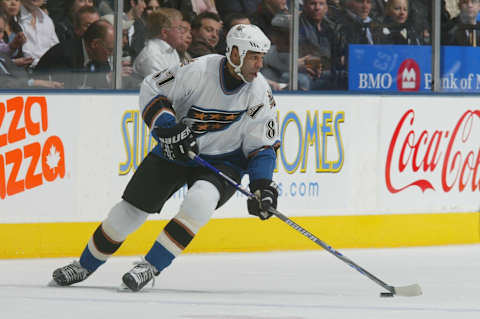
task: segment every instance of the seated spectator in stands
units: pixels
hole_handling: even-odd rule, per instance
[[[386,6],[388,0],[372,0],[372,8],[370,12],[370,16],[374,19],[382,23],[385,16],[385,12]]]
[[[342,44],[345,48],[349,44],[374,44],[378,42],[379,31],[381,28],[381,24],[377,21],[370,17],[371,3],[372,0],[345,0],[345,9],[341,19],[339,22],[341,24],[340,29],[340,34],[343,40]]]
[[[121,75],[121,89],[139,89],[140,85],[144,78],[135,74],[133,69],[132,58],[129,54],[128,47],[128,31],[132,25],[133,25],[134,21],[128,20],[126,15],[123,15],[122,24],[122,40]],[[114,17],[113,13],[102,16],[101,19],[105,20],[114,25]]]
[[[381,23],[375,20],[369,15],[371,10],[371,0],[345,0],[345,9],[342,15],[338,20],[339,26],[338,56],[339,56],[337,72],[338,86],[340,88],[346,89],[348,85],[347,75],[346,73],[348,69],[348,50],[350,44],[377,44],[381,42]]]
[[[422,45],[422,39],[417,33],[414,27],[408,22],[409,4],[409,0],[388,0],[385,9],[385,16],[382,30],[380,44],[395,44]]]
[[[67,40],[51,48],[40,60],[36,68],[34,73],[42,77],[64,82],[64,87],[69,89],[94,88],[111,88],[111,68],[109,62],[109,58],[113,55],[115,38],[113,26],[108,21],[102,20],[98,20],[90,25],[83,35],[83,38],[75,37],[73,39]]]
[[[74,29],[75,17],[78,10],[84,6],[88,6],[93,7],[93,0],[67,0],[64,4],[64,13],[63,17],[59,20],[55,22],[55,31],[60,42],[74,37]]]
[[[475,47],[480,45],[480,24],[477,20],[477,17],[480,11],[480,0],[458,0],[458,4],[460,12],[451,28],[448,32],[446,38],[446,45],[465,46],[470,46]]]
[[[24,56],[33,58],[32,67],[35,67],[42,55],[49,49],[58,43],[58,38],[55,32],[53,21],[50,18],[44,11],[40,9],[44,2],[43,0],[22,0],[22,3],[20,11],[19,23],[24,32],[27,40],[22,48]]]
[[[226,35],[231,28],[235,25],[240,24],[251,24],[250,18],[246,15],[247,14],[234,12],[229,14],[225,17],[224,24],[219,36],[219,41],[216,47],[215,48],[216,52],[220,53],[222,52],[226,52]]]
[[[146,38],[145,35],[146,29],[145,22],[142,17],[144,11],[146,7],[145,0],[124,0],[124,10],[129,20],[134,21],[133,26],[129,29],[128,36],[128,49],[133,62],[145,45]]]
[[[289,82],[289,73],[290,67],[289,63],[290,59],[290,35],[289,33],[290,15],[282,14],[278,14],[272,20],[272,29],[271,38],[272,44],[270,50],[265,55],[261,72],[274,91],[281,90],[287,87]],[[304,65],[304,58],[299,59],[298,86],[299,90],[309,90],[311,86],[311,81],[308,75],[301,70]]]
[[[185,64],[190,62],[191,60],[192,62],[192,58],[190,55],[187,51],[192,41],[191,29],[191,25],[190,22],[184,19],[181,23],[181,27],[183,28],[183,44],[178,47],[177,48],[177,52],[179,55],[181,63]]]
[[[286,0],[263,0],[258,7],[255,13],[252,14],[250,18],[252,24],[256,25],[264,32],[267,37],[271,38],[271,31],[272,27],[271,23],[273,18],[276,14],[284,13],[288,13],[286,4]]]
[[[308,55],[306,69],[312,78],[311,90],[329,89],[333,87],[337,64],[339,64],[337,48],[338,39],[336,35],[335,26],[331,21],[326,18],[329,8],[326,0],[304,0],[303,12],[301,13],[299,21],[299,49],[302,56]],[[311,69],[310,65],[315,66]]]
[[[4,43],[8,44],[10,52],[9,53],[11,57],[16,58],[20,58],[23,56],[22,45],[26,42],[26,38],[23,31],[18,23],[18,18],[20,11],[20,0],[0,0],[0,11],[4,10],[3,11],[5,16],[4,18],[6,23],[4,28],[4,32],[2,38]],[[29,63],[21,65],[25,66],[29,65],[33,60],[29,58]]]
[[[146,3],[146,7],[144,11],[143,16],[144,21],[146,21],[147,17],[153,12],[161,8],[158,0],[147,0]]]
[[[256,12],[262,0],[238,0],[234,1],[230,0],[215,0],[216,7],[220,16],[225,17],[232,13],[242,13],[248,16],[250,16]]]
[[[113,14],[114,12],[114,5],[113,0],[99,0],[97,1],[96,2],[96,6],[101,17],[102,16],[109,14]]]
[[[74,37],[83,37],[83,35],[91,24],[100,19],[99,13],[95,7],[91,6],[84,6],[77,11],[75,15],[74,22],[74,27],[73,31]]]
[[[197,15],[204,12],[211,12],[217,14],[218,14],[217,8],[214,0],[190,0],[192,7],[193,12]]]
[[[340,0],[327,0],[328,8],[328,10],[326,18],[331,21],[331,22],[336,23],[338,18],[342,14],[343,10],[342,1]]]
[[[410,3],[409,14],[409,21],[414,27],[418,34],[423,38],[423,42],[430,45],[430,39],[432,19],[432,14],[431,16],[432,8],[432,4],[431,0],[415,0]]]
[[[134,71],[143,78],[150,74],[163,70],[180,62],[180,58],[177,51],[178,48],[184,45],[182,21],[183,19],[182,14],[178,10],[171,8],[162,8],[149,15],[147,22],[147,36],[148,40],[144,48],[140,53],[134,63]]]
[[[63,83],[52,81],[37,79],[32,78],[28,73],[23,67],[18,67],[11,59],[9,55],[4,53],[0,53],[0,88],[5,89],[5,88],[12,89],[39,88],[63,88]]]
[[[222,27],[222,21],[218,15],[210,12],[204,12],[199,15],[193,20],[192,25],[192,42],[187,52],[194,58],[205,55],[210,54],[217,53],[215,48],[219,41],[219,35],[221,31]]]

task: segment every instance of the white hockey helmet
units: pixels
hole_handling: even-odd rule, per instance
[[[232,27],[229,31],[226,37],[226,42],[227,46],[226,55],[228,61],[234,68],[234,72],[245,82],[247,82],[241,73],[241,69],[245,56],[248,51],[267,53],[270,48],[271,43],[267,36],[263,33],[261,29],[255,25],[238,24]],[[238,48],[240,59],[240,65],[235,65],[231,60],[231,53],[234,46]]]

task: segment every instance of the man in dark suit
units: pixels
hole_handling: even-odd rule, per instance
[[[102,20],[98,20],[90,25],[84,34],[82,38],[76,37],[58,44],[47,51],[41,58],[34,72],[42,77],[64,82],[64,86],[69,89],[88,88],[95,88],[104,89],[111,88],[111,68],[108,60],[112,55],[114,51],[114,30],[112,25],[108,21]]]
[[[36,88],[62,88],[63,84],[58,82],[35,79],[30,77],[26,70],[22,67],[18,67],[11,59],[8,54],[0,53],[0,89],[13,89]]]

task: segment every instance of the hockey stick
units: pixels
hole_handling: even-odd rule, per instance
[[[308,231],[274,208],[269,208],[269,212],[274,215],[294,229],[320,246],[353,268],[379,285],[388,291],[380,293],[380,297],[390,297],[395,295],[402,296],[418,296],[422,294],[421,288],[418,284],[414,284],[406,286],[397,286],[397,287],[389,285],[360,266],[330,246]],[[256,196],[225,174],[216,168],[193,152],[189,151],[189,157],[202,166],[209,169],[226,180],[230,184],[243,194],[250,198],[256,198]]]

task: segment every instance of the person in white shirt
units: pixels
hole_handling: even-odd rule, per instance
[[[171,8],[162,8],[150,14],[147,19],[147,43],[135,60],[134,65],[134,72],[143,77],[155,72],[157,72],[180,63],[180,58],[176,49],[180,47],[184,44],[183,36],[182,15],[178,10]]]
[[[21,4],[19,23],[24,32],[27,40],[23,47],[23,52],[26,57],[33,57],[33,62],[31,67],[35,67],[42,55],[49,49],[59,42],[58,38],[56,34],[53,22],[49,16],[44,11],[39,8],[44,4],[44,0],[22,0],[22,6]]]

